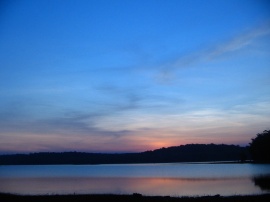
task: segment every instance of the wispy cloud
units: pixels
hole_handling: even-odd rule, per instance
[[[219,45],[218,45],[212,49],[211,49],[203,54],[207,56],[206,58],[209,59],[214,59],[217,57],[227,53],[239,50],[246,47],[251,44],[256,39],[263,36],[268,35],[270,34],[270,23],[269,23],[262,26],[254,28],[253,29],[243,33],[231,39],[224,43],[222,43]]]
[[[208,62],[216,59],[224,55],[238,51],[247,47],[252,44],[255,40],[259,38],[270,34],[270,23],[268,22],[262,25],[246,31],[230,39],[216,44],[211,47],[205,48],[180,57],[176,59],[170,61],[164,64],[159,67],[160,71],[157,78],[160,83],[167,84],[174,78],[173,72],[177,70],[182,68],[186,68],[197,64],[203,62]]]
[[[242,144],[249,141],[256,133],[269,125],[269,102],[260,102],[256,103],[244,104],[235,106],[229,109],[213,108],[199,108],[179,114],[178,113],[166,115],[158,114],[123,114],[116,113],[112,116],[106,115],[76,112],[69,111],[61,116],[38,120],[28,120],[16,122],[16,120],[5,120],[0,122],[0,131],[1,137],[0,148],[0,152],[17,151],[21,150],[25,152],[38,151],[66,151],[70,150],[85,151],[143,151],[149,149],[156,149],[161,147],[191,143],[237,143]]]

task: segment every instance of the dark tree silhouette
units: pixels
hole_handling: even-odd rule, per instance
[[[250,150],[252,157],[255,162],[262,163],[270,163],[270,130],[266,130],[261,133],[257,134],[257,137],[251,140],[253,141],[250,144]]]
[[[252,179],[255,185],[260,187],[262,191],[263,190],[270,190],[270,176],[268,175],[266,176],[259,176],[255,177]]]
[[[0,165],[41,165],[64,164],[108,164],[131,163],[160,163],[183,162],[196,162],[219,161],[237,161],[241,160],[243,162],[245,161],[247,154],[247,148],[234,145],[226,145],[222,144],[218,145],[212,144],[187,144],[189,145],[184,145],[165,148],[149,151],[138,153],[125,153],[119,154],[107,153],[92,153],[74,152],[52,153],[48,152],[38,153],[25,154],[5,155],[0,155]]]

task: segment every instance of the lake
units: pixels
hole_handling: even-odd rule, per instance
[[[0,192],[8,193],[27,194],[100,194],[106,193],[119,194],[125,194],[140,193],[144,195],[196,196],[207,195],[244,195],[270,193],[269,187],[265,187],[265,183],[261,183],[262,179],[270,176],[270,164],[231,164],[227,163],[221,164],[197,163],[167,163],[165,164],[127,164],[105,165],[40,165],[0,166]]]

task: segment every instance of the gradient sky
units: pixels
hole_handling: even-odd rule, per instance
[[[1,0],[0,8],[0,153],[52,151],[123,152],[134,152],[192,143],[206,143],[247,145],[256,134],[270,127],[270,2],[262,0],[77,0]]]

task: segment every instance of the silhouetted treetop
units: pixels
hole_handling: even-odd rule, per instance
[[[254,161],[260,163],[270,163],[270,130],[266,130],[261,133],[258,133],[256,137],[254,138],[250,144],[250,152]]]

